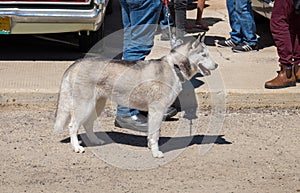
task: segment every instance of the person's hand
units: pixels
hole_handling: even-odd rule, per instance
[[[168,5],[168,2],[172,1],[170,0],[161,0],[167,8]]]

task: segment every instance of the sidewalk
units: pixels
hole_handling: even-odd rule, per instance
[[[207,32],[205,41],[212,57],[219,65],[218,69],[212,73],[211,77],[201,77],[196,79],[203,81],[203,85],[196,89],[199,105],[206,105],[210,103],[210,92],[214,92],[214,89],[225,91],[226,99],[226,103],[228,107],[257,107],[280,106],[300,106],[300,83],[297,87],[275,90],[270,90],[264,89],[264,82],[276,77],[276,72],[279,68],[277,64],[278,57],[274,46],[267,46],[257,52],[245,53],[233,53],[230,48],[219,48],[214,45],[214,41],[223,38],[228,38],[230,29],[224,2],[220,2],[216,0],[206,1],[209,6],[205,8],[203,17],[208,23],[212,24],[209,31]],[[26,62],[0,61],[0,103],[39,103],[48,102],[52,103],[56,102],[61,78],[63,73],[73,61],[62,61],[58,62],[44,61]],[[169,51],[169,41],[164,42],[159,40],[159,35],[155,37],[155,46],[148,58],[155,58],[160,57]],[[196,9],[187,11],[187,16],[189,21],[193,22],[196,16]]]

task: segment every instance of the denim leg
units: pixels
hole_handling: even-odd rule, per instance
[[[154,37],[159,18],[160,13],[162,4],[160,0],[120,0],[124,30],[123,60],[143,60],[150,52],[153,46],[154,42]],[[140,111],[120,106],[117,107],[117,115],[122,117],[135,115],[140,113],[138,112]]]
[[[160,13],[162,4],[160,0],[120,0],[122,10],[122,14],[124,29],[124,36],[123,59],[126,60],[143,60],[150,52],[153,46],[154,42],[154,37],[159,18]]]
[[[124,38],[123,43],[123,51],[124,53],[124,48],[128,48],[131,41],[131,33],[130,29],[131,25],[130,20],[130,10],[129,6],[125,0],[120,0],[121,10],[122,15],[122,19],[124,30],[123,28],[124,32],[122,33],[124,33],[123,38]]]
[[[135,115],[139,114],[139,111],[137,110],[126,107],[125,107],[118,105],[117,108],[117,116],[124,117],[132,116]]]
[[[245,42],[246,44],[253,45],[257,44],[258,40],[256,34],[256,27],[253,15],[253,12],[251,4],[251,0],[236,0],[236,4],[235,5],[238,16],[238,19],[240,23],[242,36],[242,42]]]
[[[233,42],[237,43],[241,43],[242,42],[241,29],[241,25],[238,19],[239,18],[238,15],[236,8],[236,0],[226,0],[226,5],[229,17],[229,21],[232,32],[231,30],[230,34],[230,38]]]

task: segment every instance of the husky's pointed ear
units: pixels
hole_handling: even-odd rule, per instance
[[[199,42],[204,42],[204,39],[206,32],[202,32],[204,33],[199,33],[197,39]]]
[[[192,42],[192,49],[196,49],[200,43],[199,38],[199,34],[196,40]]]
[[[206,32],[202,32],[204,33],[199,33],[196,40],[193,42],[192,47],[194,50],[199,44],[199,43],[204,41],[204,37]]]

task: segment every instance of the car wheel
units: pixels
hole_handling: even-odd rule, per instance
[[[90,50],[95,44],[103,38],[104,34],[104,26],[103,23],[97,31],[88,31],[90,32],[85,31],[81,31],[79,37],[79,49],[84,52],[86,52]]]

